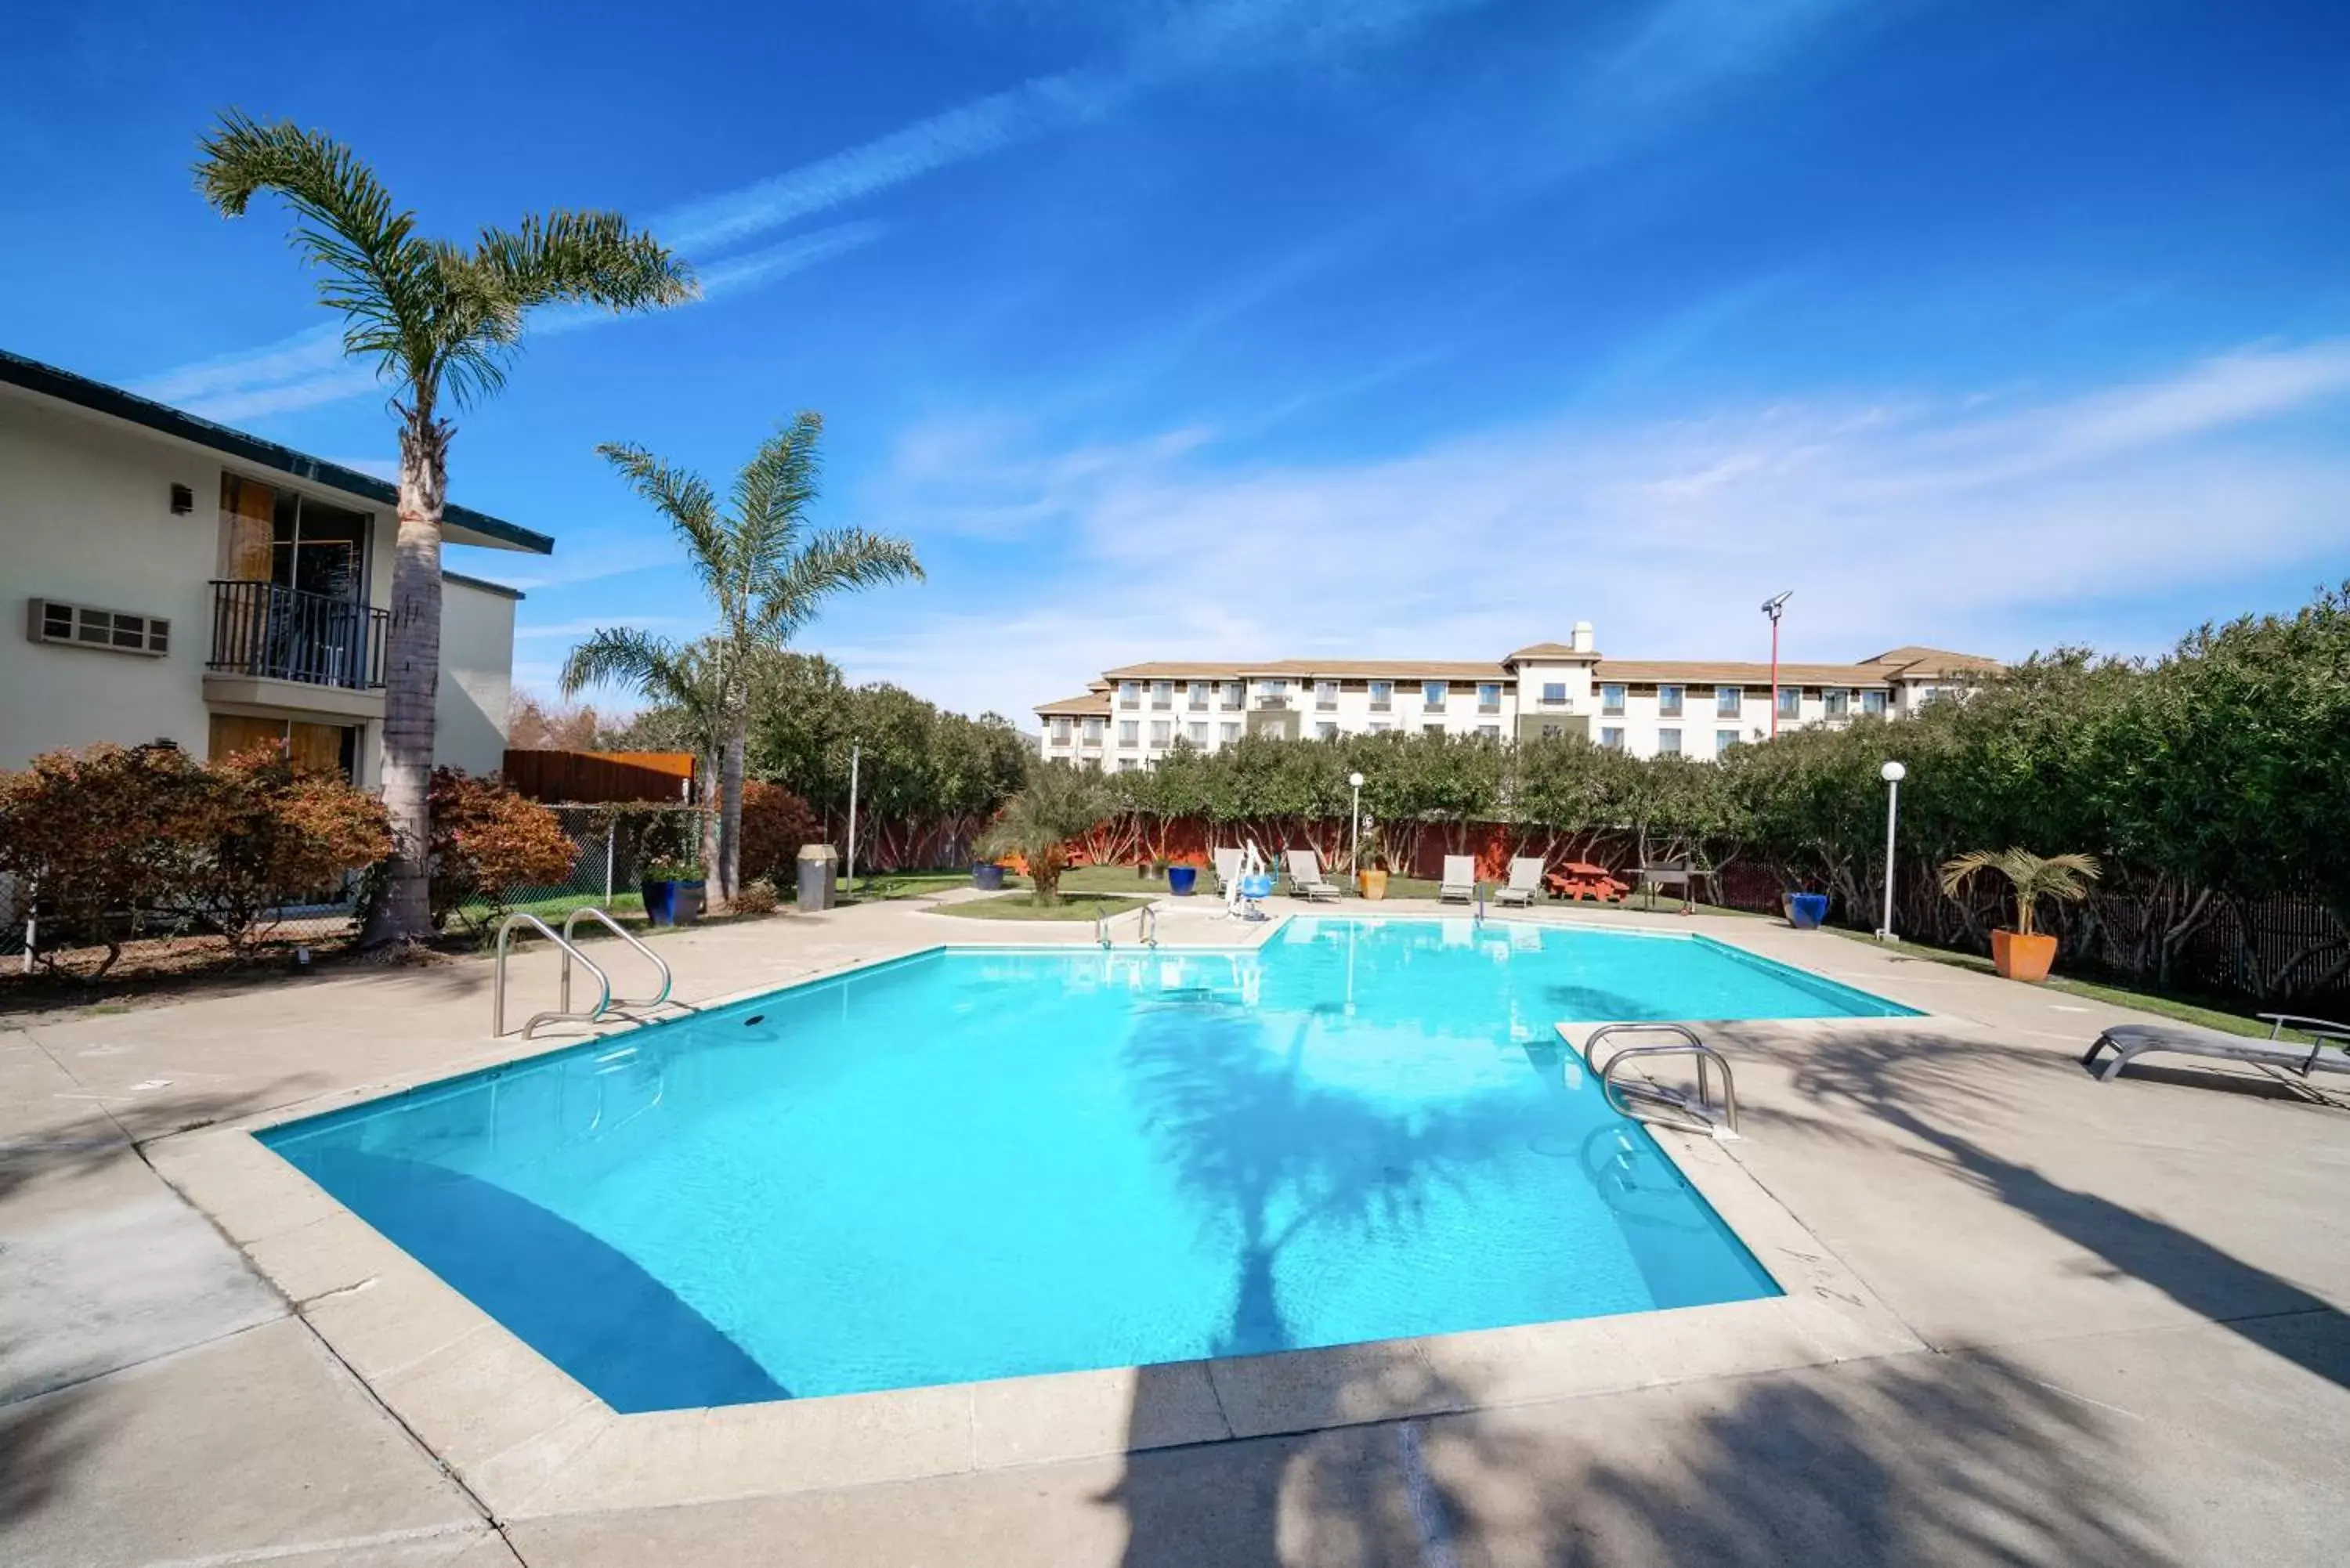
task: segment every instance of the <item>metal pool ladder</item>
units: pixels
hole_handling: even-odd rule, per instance
[[[493,1038],[504,1036],[505,990],[507,956],[515,929],[520,925],[535,929],[557,946],[564,953],[563,984],[559,1009],[534,1014],[521,1028],[526,1040],[540,1024],[550,1023],[579,1023],[593,1026],[611,1006],[611,983],[602,969],[535,914],[515,911],[502,921],[496,935],[493,993]],[[598,981],[599,993],[594,1006],[583,1012],[571,1011],[569,992],[570,964],[575,959]]]
[[[1627,1117],[1720,1138],[1737,1137],[1738,1114],[1733,1075],[1728,1060],[1683,1024],[1643,1023],[1607,1024],[1593,1032],[1582,1047],[1584,1058],[1596,1076],[1608,1106]],[[1697,1086],[1694,1095],[1640,1080],[1627,1081],[1617,1076],[1620,1068],[1636,1059],[1683,1055],[1696,1059]],[[1670,1035],[1676,1043],[1618,1046],[1602,1058],[1599,1046],[1611,1036]],[[1722,1097],[1717,1106],[1711,1095],[1710,1069],[1720,1070]]]
[[[650,1011],[668,1005],[685,1005],[670,1001],[674,979],[670,966],[653,949],[619,925],[604,909],[585,905],[568,914],[562,929],[564,952],[559,1004],[567,1012],[569,1009],[571,961],[577,950],[573,945],[575,927],[583,917],[590,917],[642,955],[653,965],[660,980],[657,992],[644,999],[624,998],[609,1000],[608,1007]]]
[[[1138,937],[1142,945],[1154,949],[1159,945],[1158,930],[1158,911],[1155,904],[1147,904],[1138,910]],[[1097,915],[1097,943],[1107,951],[1114,946],[1110,927],[1117,915]]]

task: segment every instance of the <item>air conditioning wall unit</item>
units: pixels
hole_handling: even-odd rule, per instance
[[[161,658],[170,651],[170,622],[167,618],[36,597],[28,600],[27,636],[31,641]]]

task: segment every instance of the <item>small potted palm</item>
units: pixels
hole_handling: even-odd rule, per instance
[[[1355,855],[1357,882],[1359,895],[1367,900],[1382,900],[1386,894],[1389,875],[1380,841],[1375,828],[1363,829]]]
[[[2006,878],[2012,888],[2015,914],[2013,929],[1995,928],[1991,936],[1996,971],[2004,978],[2036,982],[2045,980],[2056,952],[2057,938],[2036,930],[2035,914],[2042,898],[2074,903],[2085,898],[2089,884],[2100,877],[2100,866],[2094,857],[2079,853],[2043,857],[2013,846],[2005,851],[1979,850],[1950,859],[1941,868],[1941,888],[1946,894],[1956,898],[1979,871],[1991,870]]]

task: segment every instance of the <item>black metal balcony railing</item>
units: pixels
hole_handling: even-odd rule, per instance
[[[390,616],[387,610],[266,582],[214,580],[211,652],[206,668],[212,670],[359,691],[381,690]]]

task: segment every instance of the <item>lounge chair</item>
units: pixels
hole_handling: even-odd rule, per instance
[[[1544,858],[1519,857],[1512,859],[1507,882],[1494,891],[1493,901],[1498,906],[1528,907],[1544,893],[1543,880],[1545,864]]]
[[[2305,1078],[2316,1072],[2350,1073],[2350,1025],[2295,1015],[2261,1014],[2273,1025],[2268,1040],[2235,1035],[2181,1023],[2129,1023],[2110,1027],[2098,1036],[2082,1058],[2082,1064],[2101,1081],[2111,1081],[2127,1062],[2148,1054],[2168,1054],[2244,1062],[2283,1069]],[[2291,1024],[2312,1035],[2314,1044],[2304,1046],[2282,1041],[2282,1031]],[[2113,1054],[2101,1066],[2097,1058],[2109,1048]]]
[[[1456,899],[1466,902],[1473,902],[1477,895],[1474,857],[1463,855],[1449,855],[1444,857],[1442,877],[1438,894],[1439,901]]]
[[[1241,876],[1245,852],[1241,846],[1222,847],[1212,848],[1211,853],[1218,893],[1227,892]]]
[[[1340,897],[1340,888],[1324,878],[1316,852],[1310,848],[1286,850],[1285,854],[1292,895],[1311,900],[1326,898],[1335,899]]]

